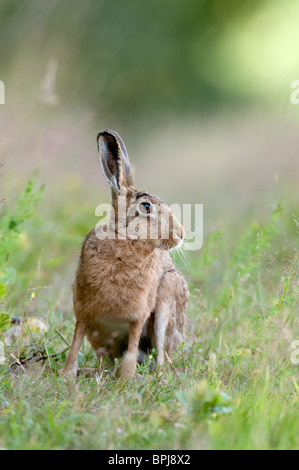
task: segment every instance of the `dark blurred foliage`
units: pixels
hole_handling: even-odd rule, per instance
[[[49,59],[55,58],[58,62],[57,90],[63,96],[64,104],[84,103],[91,106],[100,115],[115,116],[133,122],[157,111],[172,114],[187,113],[210,107],[239,103],[240,90],[232,92],[217,86],[222,80],[221,76],[209,81],[209,76],[218,72],[213,66],[213,50],[228,29],[243,18],[255,13],[262,3],[258,0],[174,0],[138,0],[63,0],[28,0],[24,2],[17,0],[3,0],[0,4],[0,73],[3,80],[13,75],[15,87],[26,87],[28,93],[33,93],[46,70]],[[208,61],[209,65],[208,71],[204,68]]]

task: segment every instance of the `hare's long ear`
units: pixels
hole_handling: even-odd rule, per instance
[[[112,189],[112,194],[114,195],[121,194],[123,190],[133,185],[133,180],[127,151],[124,143],[121,138],[116,132],[109,130],[104,130],[98,134],[97,139],[100,160],[103,172]]]

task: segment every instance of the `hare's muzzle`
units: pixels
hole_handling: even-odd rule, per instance
[[[177,242],[177,245],[180,245],[185,237],[185,232],[184,228],[177,219],[174,218],[174,222],[173,237]]]
[[[181,246],[182,243],[185,236],[185,231],[183,227],[180,222],[176,219],[174,215],[172,214],[171,216],[169,228],[169,232],[168,237],[164,236],[163,242],[161,247],[164,249],[168,250]]]

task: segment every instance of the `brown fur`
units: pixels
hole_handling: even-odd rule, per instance
[[[119,195],[125,195],[128,211],[125,222],[126,227],[140,210],[140,202],[150,202],[152,207],[161,211],[158,215],[144,215],[141,220],[148,238],[121,239],[112,219],[106,225],[92,229],[83,242],[79,264],[73,288],[74,308],[77,322],[72,346],[63,371],[64,375],[77,376],[77,357],[85,334],[95,350],[100,363],[103,355],[108,355],[113,359],[124,355],[121,372],[121,377],[125,379],[134,373],[139,352],[147,353],[149,349],[156,347],[158,354],[157,362],[160,366],[164,360],[164,348],[169,356],[183,340],[189,293],[186,282],[177,271],[169,255],[168,250],[178,245],[184,235],[184,230],[175,218],[167,205],[155,196],[142,192],[138,192],[132,185],[132,177],[125,147],[120,137],[112,131],[103,131],[99,136],[99,148],[103,171],[112,188],[112,199],[113,209],[117,212]],[[159,235],[158,239],[150,239],[149,220],[156,222]],[[99,228],[113,232],[116,239],[105,239],[97,237]],[[170,220],[170,235],[167,240],[163,239],[163,227],[167,216]]]

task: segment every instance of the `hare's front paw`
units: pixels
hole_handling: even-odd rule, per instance
[[[75,378],[77,377],[77,368],[67,369],[69,368],[63,368],[58,371],[59,375],[65,380]]]
[[[135,353],[133,353],[127,352],[124,356],[122,365],[121,370],[120,378],[123,380],[126,380],[130,378],[134,373],[136,368],[137,362],[137,358]]]

